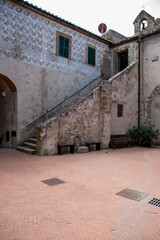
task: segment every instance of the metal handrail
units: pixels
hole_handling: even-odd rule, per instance
[[[104,74],[105,73],[102,74],[98,77],[93,80],[89,83],[73,94],[72,95],[61,102],[54,107],[50,109],[50,110],[43,114],[28,125],[26,126],[27,128],[34,124],[35,123],[40,119],[49,113],[54,110],[68,100],[74,96],[87,87],[99,78],[101,78]]]

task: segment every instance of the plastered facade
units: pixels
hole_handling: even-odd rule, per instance
[[[141,43],[142,53],[142,58],[141,60],[143,64],[142,65],[141,74],[141,85],[142,89],[141,98],[142,105],[141,109],[142,113],[142,123],[155,125],[155,128],[160,129],[160,39],[159,35],[156,35],[142,40],[144,41]]]
[[[0,73],[6,76],[14,83],[17,88],[17,106],[18,110],[17,123],[17,141],[20,142],[25,138],[27,138],[29,133],[26,126],[43,114],[94,79],[102,74],[102,57],[104,52],[109,50],[108,45],[102,42],[75,31],[36,13],[24,7],[18,5],[13,1],[0,0],[0,18],[1,22],[0,27],[0,35],[1,39],[0,44]],[[57,45],[56,36],[60,33],[70,36],[70,55],[69,59],[57,56]],[[93,66],[86,64],[86,44],[90,44],[96,48],[96,66]],[[5,131],[9,128],[6,122]],[[2,121],[2,116],[0,119]]]

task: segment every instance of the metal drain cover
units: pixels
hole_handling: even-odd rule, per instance
[[[42,182],[50,186],[54,186],[60,184],[65,183],[65,182],[57,178],[50,178],[52,179],[43,180]]]
[[[148,203],[155,206],[160,207],[160,199],[154,198]]]
[[[126,188],[126,189],[123,190],[117,193],[116,194],[116,195],[124,197],[132,200],[140,202],[138,201],[140,201],[146,197],[148,196],[148,194],[134,190]]]

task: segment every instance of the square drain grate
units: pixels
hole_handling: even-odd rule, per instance
[[[155,206],[160,207],[160,199],[154,198],[148,203]]]
[[[42,182],[50,186],[54,186],[60,184],[65,183],[65,182],[57,178],[50,178],[52,179],[43,180]]]
[[[126,188],[126,189],[123,190],[117,193],[116,194],[116,195],[121,196],[125,198],[127,198],[131,200],[138,201],[138,202],[142,200],[143,199],[148,196],[148,194],[134,190]]]

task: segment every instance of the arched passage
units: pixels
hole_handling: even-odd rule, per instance
[[[16,87],[12,81],[6,76],[0,73],[0,147],[5,147],[12,148],[16,147],[17,133],[17,91]]]
[[[149,97],[145,100],[144,105],[144,123],[145,125],[149,125],[154,124],[156,128],[159,128],[160,130],[159,116],[160,118],[160,85],[159,85],[155,87],[155,88],[151,93]]]

